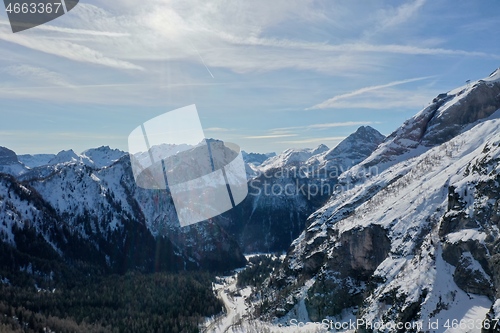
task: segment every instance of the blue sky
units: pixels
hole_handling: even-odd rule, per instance
[[[136,0],[81,0],[79,5],[69,13],[45,25],[15,34],[11,32],[5,11],[0,9],[0,144],[20,153],[55,153],[63,149],[73,149],[77,152],[103,145],[127,150],[127,137],[134,128],[149,119],[171,110],[192,104],[196,104],[206,136],[234,142],[246,150],[258,152],[281,151],[287,148],[314,147],[323,142],[331,147],[362,125],[370,125],[387,136],[405,120],[427,105],[435,96],[472,80],[483,78],[500,66],[500,41],[498,35],[500,4],[498,0],[469,1],[459,0],[373,1],[241,0],[151,0],[140,2]]]

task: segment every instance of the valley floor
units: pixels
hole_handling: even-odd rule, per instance
[[[237,276],[243,270],[238,270],[232,275],[219,277],[213,287],[214,292],[224,305],[224,313],[208,319],[201,327],[201,332],[206,333],[311,333],[336,332],[354,333],[354,330],[328,330],[318,323],[295,321],[291,320],[286,324],[274,324],[262,321],[253,317],[255,304],[250,301],[253,287],[237,288]],[[467,323],[481,324],[491,304],[486,297],[468,294],[458,289],[456,295],[456,305],[453,310],[443,311],[442,315],[434,318],[433,322],[439,324],[429,331],[436,333],[481,333],[480,327],[467,327]],[[442,277],[438,279],[443,285],[435,285],[441,289],[447,289],[449,285],[453,285],[448,265],[439,259],[437,270]]]
[[[322,333],[327,331],[316,324],[308,323],[303,325],[298,322],[289,326],[275,325],[253,318],[253,311],[254,305],[248,300],[252,290],[251,286],[240,289],[236,287],[238,271],[233,275],[229,276],[219,277],[218,282],[214,287],[214,291],[219,299],[223,301],[225,308],[225,313],[217,317],[208,319],[201,330],[204,333]]]

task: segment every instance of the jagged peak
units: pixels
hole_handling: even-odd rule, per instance
[[[320,145],[311,151],[312,155],[320,154],[321,153],[325,152],[329,150],[329,148],[328,146],[324,144],[320,144]]]
[[[123,151],[118,149],[113,149],[108,146],[100,146],[102,147],[88,149],[82,152],[82,157],[87,158],[92,162],[94,166],[100,168],[108,166],[115,162],[121,158],[128,154]]]
[[[347,139],[351,138],[362,139],[367,139],[369,140],[373,138],[380,140],[381,138],[382,140],[386,137],[379,132],[379,131],[374,128],[370,126],[366,125],[367,126],[361,126],[353,133],[346,138]]]
[[[49,161],[49,164],[52,164],[52,162],[56,162],[58,163],[64,160],[64,161],[68,161],[72,159],[78,159],[79,155],[76,154],[73,150],[74,149],[70,149],[68,150],[63,150],[57,153],[55,157]]]
[[[376,133],[380,134],[377,130],[372,127],[368,125],[364,125],[366,126],[360,126],[354,133],[354,134],[359,133]]]
[[[355,149],[355,147],[367,145],[373,145],[378,146],[386,137],[375,129],[369,126],[360,126],[355,132],[351,134],[342,141],[336,146],[330,150],[327,154],[328,156],[332,156],[347,152],[350,150]]]

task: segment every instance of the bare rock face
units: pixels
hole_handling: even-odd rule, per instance
[[[357,228],[341,234],[326,262],[325,269],[318,276],[313,286],[309,289],[306,304],[310,318],[314,321],[330,316],[338,315],[344,309],[355,306],[361,306],[363,299],[363,295],[366,290],[366,283],[379,265],[387,256],[390,250],[390,240],[387,236],[387,232],[381,227],[377,225],[371,225],[363,229]]]
[[[390,241],[386,234],[386,232],[381,226],[375,225],[371,225],[363,229],[358,228],[349,230],[341,235],[339,240],[328,261],[327,266],[330,270],[338,272],[340,278],[354,277],[359,280],[367,280],[377,267],[388,255],[390,248]]]
[[[402,126],[388,136],[384,142],[371,157],[360,163],[358,167],[367,167],[395,161],[397,157],[406,154],[411,154],[407,157],[412,157],[419,153],[414,149],[420,146],[433,147],[448,141],[460,133],[465,127],[490,116],[500,108],[500,80],[490,81],[480,80],[471,86],[446,93],[439,94],[430,105],[414,116],[404,122]],[[357,172],[356,168],[352,168],[353,173]]]
[[[315,276],[315,283],[309,288],[304,302],[310,319],[314,321],[330,316],[338,315],[344,309],[356,306],[361,306],[365,294],[371,286],[370,280],[375,270],[388,256],[391,244],[386,230],[378,225],[370,225],[364,228],[355,228],[340,234],[333,234],[329,250],[319,251],[313,250],[303,253],[302,266],[290,269],[291,262],[286,261],[282,268],[288,267],[285,274],[274,279],[269,283],[274,287],[282,289],[284,296],[290,290],[301,286],[305,279]],[[297,304],[298,298],[292,293],[289,297],[281,299],[279,304],[270,311],[271,315],[280,317],[284,315]]]
[[[426,126],[426,134],[422,141],[425,146],[432,146],[445,142],[456,136],[465,125],[471,124],[481,119],[487,118],[500,108],[500,82],[486,82],[481,80],[473,86],[474,92],[469,94],[458,103],[452,105],[436,117],[432,117]],[[449,100],[458,97],[465,92],[465,89],[455,94],[445,94],[440,98],[434,100],[436,105],[442,104],[443,105]]]
[[[493,298],[494,294],[494,289],[490,278],[476,261],[470,253],[465,252],[461,257],[456,267],[454,274],[454,280],[458,287],[467,292],[480,295],[484,295]]]

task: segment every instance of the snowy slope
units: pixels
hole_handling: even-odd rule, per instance
[[[370,157],[341,176],[342,184],[326,205],[310,216],[310,226],[294,241],[281,270],[275,274],[269,285],[269,300],[273,299],[276,292],[297,295],[290,303],[277,300],[265,316],[283,316],[297,308],[304,299],[311,320],[320,320],[326,316],[335,316],[339,320],[354,313],[368,322],[382,322],[389,323],[439,320],[441,325],[435,332],[444,332],[447,319],[476,319],[481,322],[498,296],[499,268],[495,260],[499,250],[496,244],[499,234],[497,212],[500,182],[498,161],[500,161],[500,110],[500,100],[496,97],[500,92],[499,71],[489,77],[440,96],[431,105],[409,120],[389,137]],[[489,316],[499,316],[498,311],[493,307]],[[308,286],[306,296],[300,297],[304,286]],[[470,332],[480,332],[477,324]]]
[[[381,171],[396,163],[419,155],[426,151],[430,148],[448,141],[468,128],[473,124],[488,117],[500,108],[500,101],[498,97],[500,93],[500,69],[494,72],[488,77],[439,95],[434,99],[430,105],[405,122],[385,140],[371,156],[345,174],[342,179],[356,182],[356,175],[374,165]]]
[[[50,160],[54,158],[56,156],[53,154],[36,154],[32,155],[28,154],[23,154],[25,155],[18,155],[18,160],[30,169],[34,168],[48,164]]]
[[[61,152],[42,165],[29,169],[19,163],[14,152],[6,149],[0,159],[3,167],[22,166],[23,174],[15,173],[16,179],[0,173],[4,182],[0,184],[0,245],[3,254],[12,260],[11,267],[31,265],[37,269],[51,267],[46,264],[40,266],[39,261],[49,256],[59,268],[68,265],[76,269],[87,268],[115,272],[123,272],[129,269],[137,269],[143,271],[197,269],[225,270],[244,265],[245,259],[238,245],[220,226],[207,222],[184,228],[180,227],[170,194],[166,191],[145,190],[137,187],[133,178],[128,154],[105,147],[87,150],[81,156],[70,150]],[[21,244],[19,240],[41,238],[34,244]],[[41,159],[32,155],[32,163],[40,163]],[[32,255],[33,261],[25,262]],[[22,252],[15,247],[23,247]]]
[[[108,167],[95,169],[93,163],[90,167],[82,163],[68,162],[58,165],[58,169],[47,177],[30,179],[29,183],[55,210],[61,216],[65,219],[65,223],[80,237],[98,242],[109,240],[107,233],[120,232],[138,223],[146,229],[140,232],[147,233],[152,237],[166,237],[177,249],[177,254],[185,258],[187,265],[217,269],[227,266],[234,267],[244,263],[244,259],[236,244],[219,227],[206,223],[187,228],[180,227],[171,197],[168,192],[141,189],[136,186],[131,169],[129,157],[127,154]],[[92,222],[86,224],[87,219]],[[221,247],[222,242],[225,246]]]
[[[299,149],[288,149],[278,155],[271,157],[262,163],[259,168],[262,172],[266,172],[268,170],[276,169],[280,168],[284,166],[297,166],[305,162],[313,156],[325,152],[329,148],[325,145],[321,145],[314,149],[309,148]]]

